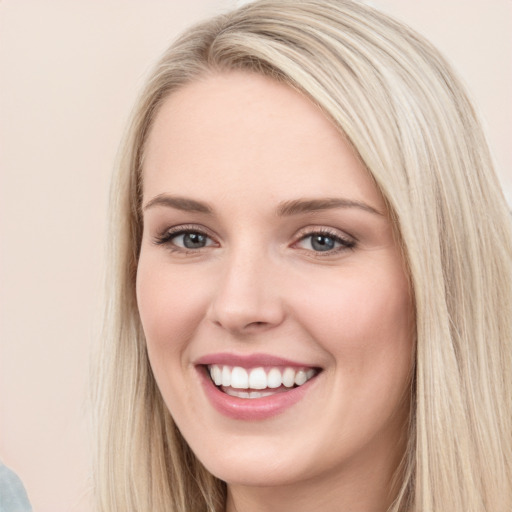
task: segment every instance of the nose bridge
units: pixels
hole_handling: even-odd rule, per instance
[[[217,285],[210,309],[210,319],[230,331],[243,332],[243,331],[266,328],[277,325],[282,321],[284,312],[281,296],[275,282],[276,274],[276,264],[267,249],[254,247],[254,243],[239,241],[241,242],[229,250],[218,278]]]

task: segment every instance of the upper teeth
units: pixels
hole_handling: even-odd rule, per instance
[[[254,389],[277,388],[283,386],[290,388],[296,385],[300,386],[309,380],[317,373],[315,369],[311,368],[295,368],[287,367],[283,368],[275,367],[267,369],[262,367],[253,368],[249,370],[238,366],[233,367],[224,365],[209,365],[208,369],[213,382],[218,386],[228,386],[239,389]]]

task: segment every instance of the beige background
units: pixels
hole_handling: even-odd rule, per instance
[[[106,199],[109,177],[121,132],[136,92],[149,66],[174,36],[193,21],[236,4],[236,0],[108,0],[96,1],[46,0],[0,0],[0,412],[0,458],[22,476],[36,512],[88,511],[90,457],[86,401],[89,348],[99,329]],[[401,18],[430,38],[449,56],[471,89],[485,121],[506,194],[512,204],[512,160],[510,150],[512,107],[510,97],[512,87],[511,0],[377,0],[370,2]]]

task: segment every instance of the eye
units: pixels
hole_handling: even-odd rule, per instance
[[[169,230],[162,235],[155,238],[155,243],[159,245],[166,245],[175,250],[198,250],[215,245],[215,243],[210,236],[203,232],[196,229],[189,229],[180,227],[178,228]]]
[[[211,239],[206,235],[202,233],[196,232],[187,232],[181,234],[175,235],[171,238],[172,242],[179,247],[183,247],[187,249],[199,249],[211,245]]]
[[[331,232],[317,231],[302,236],[296,244],[296,246],[302,249],[323,253],[333,253],[347,249],[353,248],[356,245],[354,241]]]

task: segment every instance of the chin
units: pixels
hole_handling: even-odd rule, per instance
[[[239,460],[237,464],[215,463],[206,467],[214,476],[230,485],[253,487],[263,487],[286,486],[297,482],[305,478],[305,476],[301,476],[301,472],[297,472],[297,468],[292,469],[289,465],[276,464],[271,461],[249,461],[245,460]]]

